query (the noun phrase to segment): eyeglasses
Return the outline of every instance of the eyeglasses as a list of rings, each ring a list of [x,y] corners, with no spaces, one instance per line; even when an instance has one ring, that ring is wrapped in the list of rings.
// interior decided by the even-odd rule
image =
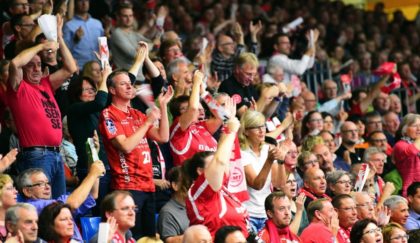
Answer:
[[[351,211],[355,211],[358,209],[355,207],[347,207],[345,208],[339,208],[339,210],[343,210],[347,212]]]
[[[366,123],[368,124],[382,124],[382,121],[370,121],[368,122]]]
[[[265,130],[265,125],[261,125],[261,126],[248,127],[245,129],[250,130]]]
[[[309,122],[323,122],[323,119],[310,119]]]
[[[359,129],[355,129],[351,130],[344,130],[343,133],[358,133],[359,131]]]
[[[48,185],[49,186],[51,186],[51,183],[49,182],[37,182],[39,183],[35,183],[31,185],[27,185],[26,187],[39,187],[37,186],[44,188]]]
[[[409,235],[405,234],[403,235],[399,235],[395,237],[389,239],[392,240],[401,240],[405,238],[407,241],[409,239]]]
[[[372,162],[380,162],[385,163],[388,161],[385,159],[371,159]]]
[[[96,91],[96,89],[94,88],[84,88],[83,87],[82,92],[95,93]]]
[[[128,206],[118,209],[115,210],[119,210],[125,213],[126,213],[130,210],[135,212],[136,214],[139,210],[137,206]]]
[[[337,184],[345,184],[352,185],[352,181],[348,180],[340,180],[335,183]]]
[[[16,187],[12,186],[7,187],[3,188],[8,191],[15,191],[16,189]]]
[[[370,234],[381,233],[382,231],[382,229],[378,227],[377,228],[369,230],[363,233],[364,234]]]
[[[382,142],[387,142],[387,139],[372,139],[369,141],[374,142],[379,142],[377,143]]]
[[[32,23],[31,24],[27,23],[29,24],[20,24],[20,26],[27,27],[33,27],[36,25]]]
[[[286,183],[287,184],[295,183],[298,182],[294,179],[289,179],[291,180],[287,180]]]
[[[310,164],[314,165],[319,163],[319,161],[317,160],[310,160],[305,162],[304,161],[304,165],[310,165]]]

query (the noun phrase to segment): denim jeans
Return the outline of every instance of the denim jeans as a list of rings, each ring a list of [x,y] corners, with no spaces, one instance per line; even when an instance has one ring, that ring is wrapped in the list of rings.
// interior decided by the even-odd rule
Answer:
[[[139,211],[136,214],[136,221],[135,226],[131,230],[133,234],[133,238],[138,239],[144,236],[150,236],[154,237],[156,233],[155,214],[155,192],[145,192],[139,191],[129,190],[133,197],[135,203],[138,207]]]
[[[25,170],[31,168],[39,168],[43,169],[44,173],[48,178],[51,184],[52,194],[52,198],[54,199],[66,193],[66,185],[64,171],[64,165],[60,154],[61,153],[47,150],[42,151],[34,150],[32,151],[26,151],[20,152],[19,159],[16,165],[17,171],[20,173]]]
[[[267,219],[265,218],[250,217],[249,219],[252,231],[254,231],[257,235],[259,231],[262,230],[265,225],[265,223]]]

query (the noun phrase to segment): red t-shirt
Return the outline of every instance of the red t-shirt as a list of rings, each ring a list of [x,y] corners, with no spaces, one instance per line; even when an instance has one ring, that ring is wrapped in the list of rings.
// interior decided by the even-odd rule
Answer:
[[[176,118],[171,126],[170,141],[170,145],[173,162],[175,166],[182,165],[186,159],[191,158],[195,153],[205,151],[216,151],[217,147],[217,142],[210,133],[207,129],[206,125],[204,121],[193,123],[183,132],[181,128],[179,122],[179,118]]]
[[[133,190],[151,192],[155,191],[155,187],[153,182],[152,159],[151,161],[150,149],[145,136],[139,143],[130,153],[126,154],[114,147],[110,141],[119,135],[124,135],[128,137],[135,133],[138,128],[143,125],[147,118],[144,114],[139,111],[129,107],[128,113],[122,111],[112,105],[111,105],[103,110],[100,117],[99,129],[103,136],[103,140],[112,173],[111,188],[121,190]]]
[[[62,139],[62,131],[61,114],[53,94],[54,92],[49,80],[49,76],[42,78],[39,85],[29,83],[29,82],[22,80],[16,92],[13,89],[10,85],[8,85],[7,94],[8,104],[12,113],[17,130],[20,144],[22,147],[41,146],[60,146]]]
[[[310,223],[307,228],[306,227],[300,236],[300,238],[303,243],[331,243],[335,242],[335,238],[331,231],[327,226],[320,222],[318,223]]]
[[[188,197],[186,200],[187,215],[190,221],[190,225],[201,224],[207,226],[213,238],[218,229],[223,226],[228,225],[239,226],[242,230],[243,234],[247,237],[248,233],[247,227],[248,223],[248,213],[239,200],[233,195],[223,186],[222,189],[216,192],[210,186],[203,173],[195,181],[188,192]],[[224,180],[225,185],[227,178],[225,175]]]

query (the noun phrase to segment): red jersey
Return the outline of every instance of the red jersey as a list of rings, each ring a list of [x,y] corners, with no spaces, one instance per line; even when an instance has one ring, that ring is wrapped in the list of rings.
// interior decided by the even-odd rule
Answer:
[[[311,223],[305,228],[300,236],[300,240],[301,239],[303,243],[333,243],[335,242],[335,238],[330,228],[329,228],[324,224],[320,222],[316,223]]]
[[[190,221],[190,225],[201,224],[207,226],[213,238],[217,230],[221,227],[227,225],[239,226],[242,230],[242,232],[247,238],[248,234],[247,225],[248,227],[248,213],[239,200],[227,190],[224,186],[217,192],[212,189],[205,178],[204,174],[203,172],[195,181],[188,192],[188,197],[186,200],[187,215]],[[223,184],[226,183],[227,178],[225,175]]]
[[[150,149],[146,137],[143,137],[139,143],[130,153],[126,154],[113,146],[111,140],[120,135],[124,135],[128,137],[135,133],[138,128],[143,125],[147,118],[143,113],[130,107],[129,108],[127,113],[119,109],[112,105],[103,110],[100,117],[99,129],[103,136],[103,140],[112,173],[111,188],[119,190],[133,190],[151,192],[155,191],[155,187],[153,182],[152,159],[151,161]]]
[[[8,84],[7,93],[8,104],[12,113],[17,130],[20,144],[22,147],[41,146],[60,146],[62,139],[62,131],[61,114],[53,94],[54,92],[50,83],[49,76],[42,78],[39,84],[32,84],[26,81],[22,80],[16,92],[12,87]]]
[[[182,165],[185,160],[191,158],[195,153],[205,151],[216,151],[217,147],[217,142],[210,133],[207,129],[206,125],[204,121],[193,123],[183,132],[181,128],[179,122],[179,118],[176,118],[171,126],[170,141],[170,145],[173,162],[175,166]]]

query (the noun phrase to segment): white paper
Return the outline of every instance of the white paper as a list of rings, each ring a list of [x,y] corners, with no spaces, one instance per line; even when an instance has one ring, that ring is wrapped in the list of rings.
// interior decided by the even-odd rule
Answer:
[[[207,49],[208,42],[207,38],[203,37],[202,42],[201,48],[200,50],[200,54],[204,54],[206,47]]]
[[[109,50],[107,42],[107,38],[105,37],[98,37],[99,52],[99,56],[101,63],[102,69],[104,69],[106,63],[109,63]]]
[[[38,24],[46,38],[51,41],[57,41],[58,36],[57,35],[57,20],[56,16],[47,14],[43,14],[45,15],[41,15],[38,19]]]
[[[356,182],[354,187],[354,191],[360,192],[362,191],[367,179],[369,175],[370,169],[368,165],[369,164],[362,164],[362,165],[358,173]]]
[[[98,239],[97,243],[107,243],[109,235],[110,227],[109,223],[103,222],[102,222],[99,224]]]
[[[87,139],[92,155],[93,162],[98,161],[99,159],[97,150],[96,150],[93,138],[89,138]]]
[[[304,21],[302,17],[300,17],[296,19],[289,23],[285,26],[282,29],[284,33],[288,33],[289,31],[293,30],[298,26],[304,22],[302,21]]]

